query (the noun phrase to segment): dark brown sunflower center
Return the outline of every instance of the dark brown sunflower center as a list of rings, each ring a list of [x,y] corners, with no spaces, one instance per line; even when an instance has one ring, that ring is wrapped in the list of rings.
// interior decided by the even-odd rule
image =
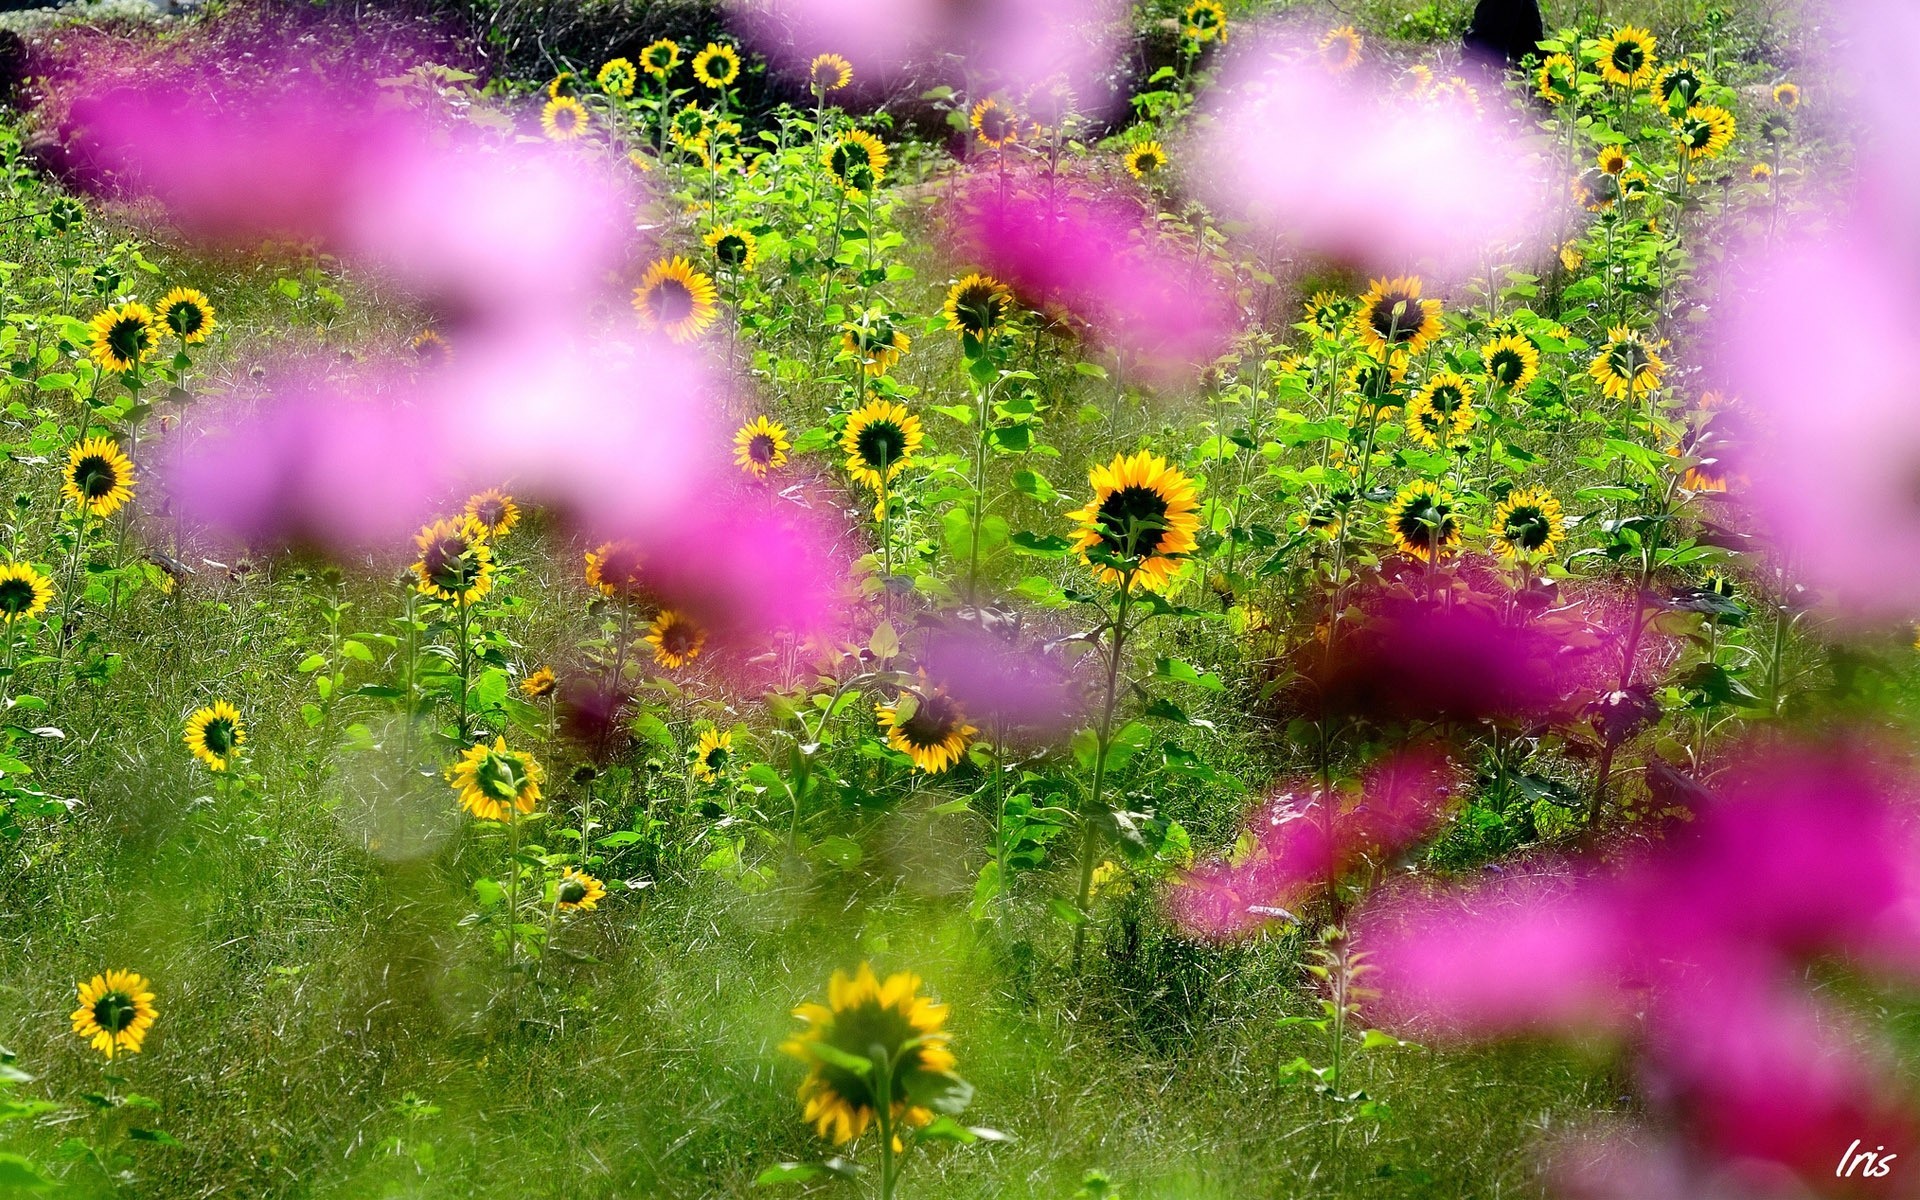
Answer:
[[[1662,99],[1670,102],[1677,98],[1688,102],[1696,95],[1701,85],[1699,77],[1690,71],[1682,69],[1669,74],[1663,81]]]
[[[859,458],[864,465],[876,471],[882,471],[890,467],[905,456],[907,439],[904,431],[897,423],[882,420],[869,423],[860,430],[856,440]]]
[[[164,318],[167,325],[176,335],[187,337],[196,334],[206,325],[206,314],[198,304],[190,301],[182,301],[176,303],[166,311]]]
[[[1147,487],[1132,485],[1114,491],[1101,502],[1097,516],[1101,545],[1116,556],[1150,558],[1161,545],[1167,529],[1168,500],[1159,493]]]
[[[1011,113],[996,107],[985,110],[981,115],[980,133],[988,141],[1005,141],[1016,132],[1017,124]]]
[[[729,759],[729,752],[726,747],[716,746],[709,749],[703,759],[703,765],[708,769],[716,772],[724,769]]]
[[[763,466],[771,465],[776,455],[776,445],[772,437],[763,433],[753,435],[747,446],[747,454],[750,461]]]
[[[1451,418],[1465,402],[1464,393],[1456,386],[1449,384],[1434,388],[1429,397],[1429,403],[1438,415],[1444,418]]]
[[[666,653],[677,656],[684,656],[695,647],[698,639],[698,632],[690,623],[683,621],[674,621],[661,632],[660,641],[661,647]]]
[[[644,61],[649,68],[657,72],[664,72],[671,69],[674,61],[674,54],[669,48],[657,47],[644,52]]]
[[[889,1056],[898,1055],[901,1046],[920,1035],[903,1012],[893,1007],[880,1007],[875,1001],[868,1001],[835,1013],[832,1026],[823,1033],[822,1041],[846,1054],[867,1059],[876,1049]],[[877,1108],[876,1098],[866,1078],[836,1065],[820,1063],[815,1068],[830,1092],[854,1110]],[[903,1055],[895,1077],[895,1092],[902,1090],[908,1073],[924,1071],[924,1049],[917,1048]]]
[[[477,517],[482,523],[495,528],[504,521],[506,516],[505,501],[490,498],[476,506],[475,512]]]
[[[817,64],[812,68],[811,83],[817,89],[834,90],[846,84],[846,70],[840,63],[830,60]]]
[[[117,468],[110,460],[98,455],[86,455],[72,468],[71,478],[74,485],[87,499],[96,500],[106,497],[120,485]]]
[[[833,149],[831,164],[833,172],[849,186],[858,189],[871,182],[873,175],[873,169],[870,154],[863,145],[850,141],[843,141]]]
[[[659,281],[648,297],[648,305],[654,318],[665,325],[683,320],[693,313],[695,306],[693,292],[682,280],[667,278]]]
[[[12,577],[0,582],[0,611],[10,615],[19,615],[29,610],[35,602],[36,592],[30,581],[16,577]]]
[[[1526,550],[1537,550],[1547,543],[1552,533],[1552,525],[1544,512],[1535,505],[1521,505],[1512,510],[1507,517],[1504,526],[1504,534],[1510,544]]]
[[[121,317],[109,327],[105,339],[113,354],[125,361],[135,361],[148,350],[151,344],[151,329],[146,322],[134,317]]]
[[[1148,149],[1144,149],[1136,152],[1134,159],[1135,169],[1145,174],[1150,174],[1158,170],[1163,164],[1163,160],[1158,152]]]
[[[123,991],[110,990],[94,1002],[91,1011],[93,1020],[101,1029],[111,1033],[118,1033],[129,1027],[136,1018],[138,1011],[132,997]]]
[[[1498,384],[1509,386],[1515,384],[1524,373],[1525,365],[1523,358],[1516,352],[1510,349],[1501,348],[1488,357],[1488,369],[1491,376]]]
[[[1650,357],[1645,348],[1636,341],[1617,342],[1609,348],[1607,358],[1609,370],[1619,379],[1630,381],[1650,368]]]
[[[553,117],[556,127],[565,132],[571,132],[578,126],[581,120],[581,114],[570,105],[561,105],[554,110]]]
[[[960,715],[956,706],[946,697],[936,695],[922,701],[911,717],[897,727],[903,739],[916,748],[934,748],[942,745],[955,733],[960,723]]]
[[[1610,57],[1612,66],[1622,74],[1631,75],[1639,71],[1645,66],[1647,59],[1645,47],[1636,41],[1622,41],[1613,47]]]

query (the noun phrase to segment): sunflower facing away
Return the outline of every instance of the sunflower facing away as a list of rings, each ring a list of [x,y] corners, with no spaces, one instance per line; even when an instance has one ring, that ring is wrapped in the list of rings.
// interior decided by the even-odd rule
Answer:
[[[739,75],[740,61],[737,53],[731,46],[710,42],[693,58],[692,69],[696,81],[707,88],[718,89],[732,84]]]
[[[1017,140],[1019,129],[1019,118],[1013,111],[993,97],[988,97],[976,103],[970,111],[969,124],[982,144],[993,149],[999,149]]]
[[[1351,324],[1368,350],[1378,359],[1390,348],[1416,355],[1441,332],[1441,305],[1438,300],[1421,298],[1423,284],[1418,276],[1371,280],[1368,291],[1362,295]]]
[[[51,581],[28,563],[15,562],[0,566],[0,622],[10,625],[17,621],[39,616],[49,605],[54,593]]]
[[[681,49],[677,43],[668,39],[659,39],[645,47],[642,51],[640,57],[642,68],[649,74],[664,81],[679,64],[681,56]]]
[[[90,356],[102,369],[118,372],[130,371],[149,358],[155,350],[160,331],[151,312],[144,304],[131,301],[107,309],[93,317],[89,324]]]
[[[1168,158],[1162,145],[1157,140],[1149,140],[1130,147],[1124,158],[1125,169],[1137,180],[1148,182],[1157,177],[1167,164]]]
[[[1328,69],[1337,73],[1348,71],[1359,64],[1363,45],[1363,38],[1353,25],[1343,25],[1330,30],[1319,40],[1318,50],[1321,61]]]
[[[122,453],[115,442],[105,437],[91,437],[70,448],[61,489],[62,497],[81,511],[102,518],[111,516],[132,498],[136,484],[134,464]]]
[[[960,706],[942,692],[935,690],[920,696],[903,696],[893,705],[876,705],[876,715],[879,726],[886,731],[888,746],[909,756],[917,769],[932,774],[943,773],[961,761],[979,730],[968,722]]]
[[[643,587],[643,559],[637,546],[628,541],[609,541],[601,544],[585,554],[585,578],[589,585],[607,596],[639,594]]]
[[[595,81],[604,93],[621,97],[631,97],[639,76],[633,64],[628,58],[620,57],[607,61],[596,74]]]
[[[416,334],[408,343],[409,348],[418,360],[427,365],[434,366],[447,362],[452,356],[452,349],[446,340],[437,332],[428,328]]]
[[[175,288],[166,294],[157,306],[157,323],[189,345],[205,342],[216,325],[213,306],[202,292],[189,288]]]
[[[1471,385],[1461,376],[1451,371],[1440,371],[1435,373],[1408,404],[1405,417],[1409,433],[1417,442],[1431,449],[1444,449],[1454,444],[1472,428],[1476,419]]]
[[[924,434],[920,420],[902,404],[884,399],[872,399],[849,415],[840,446],[847,455],[846,468],[853,480],[881,492],[898,473],[907,467],[922,445]]]
[[[1578,84],[1578,68],[1574,60],[1567,54],[1559,53],[1550,56],[1542,62],[1536,74],[1536,96],[1551,103],[1564,103],[1575,94]]]
[[[1599,44],[1597,53],[1601,77],[1607,82],[1621,87],[1636,89],[1645,85],[1651,80],[1657,65],[1655,40],[1649,29],[1627,26],[1615,31]]]
[[[891,158],[883,143],[871,133],[857,129],[844,132],[824,149],[823,165],[845,191],[853,195],[858,195],[882,180]]]
[[[555,886],[554,901],[558,910],[565,912],[594,910],[600,900],[604,899],[607,893],[604,884],[598,879],[570,866],[565,868]]]
[[[678,669],[698,657],[704,647],[707,637],[706,631],[686,616],[672,610],[663,610],[654,618],[643,640],[651,647],[654,660],[657,664],[672,669]]]
[[[1539,352],[1526,337],[1508,334],[1497,338],[1483,347],[1481,352],[1487,378],[1493,386],[1516,392],[1526,387],[1538,374]]]
[[[1582,172],[1574,177],[1571,186],[1571,193],[1574,200],[1588,212],[1602,212],[1612,207],[1620,198],[1623,189],[1622,180],[1595,167]]]
[[[1683,60],[1661,73],[1654,85],[1654,93],[1663,106],[1683,108],[1688,107],[1704,85],[1704,81],[1688,60]]]
[[[730,731],[719,731],[710,727],[703,730],[697,741],[692,762],[692,769],[696,778],[704,782],[714,782],[724,776],[732,756],[732,736]]]
[[[182,740],[194,756],[214,772],[225,772],[235,760],[238,749],[245,741],[245,730],[238,710],[227,701],[218,701],[210,706],[198,709],[188,718]]]
[[[1303,304],[1303,319],[1321,332],[1332,333],[1351,320],[1359,302],[1352,296],[1332,291],[1321,291],[1315,293]]]
[[[488,539],[497,538],[511,532],[519,522],[522,513],[512,498],[497,488],[492,488],[470,497],[465,508],[465,515],[483,528]]]
[[[543,665],[521,681],[519,690],[529,699],[542,699],[554,693],[556,685],[556,676],[552,667]]]
[[[1013,295],[1006,286],[990,276],[976,273],[966,276],[949,289],[943,306],[946,328],[984,340],[998,330],[1010,316],[1013,306]]]
[[[1733,114],[1724,108],[1712,105],[1696,105],[1689,108],[1681,118],[1674,123],[1674,133],[1683,150],[1693,157],[1708,159],[1716,157],[1729,146],[1735,135],[1737,125]]]
[[[734,436],[733,443],[736,450],[736,463],[743,471],[757,479],[765,479],[773,471],[785,465],[788,461],[787,452],[791,446],[787,431],[783,425],[761,415],[739,429]]]
[[[109,1059],[120,1053],[139,1053],[147,1035],[158,1016],[150,981],[137,973],[121,970],[111,970],[77,986],[78,1007],[71,1015],[72,1031]]]
[[[807,1003],[793,1011],[808,1027],[780,1047],[811,1068],[798,1089],[805,1120],[813,1124],[819,1136],[841,1146],[862,1136],[878,1114],[878,1099],[870,1083],[871,1075],[851,1071],[819,1053],[817,1047],[826,1046],[837,1052],[832,1058],[884,1056],[894,1064],[890,1125],[924,1126],[933,1120],[934,1113],[907,1100],[928,1077],[949,1074],[958,1063],[948,1047],[949,1035],[942,1031],[949,1009],[920,995],[921,981],[916,974],[898,973],[881,982],[867,963],[851,975],[837,970],[830,980],[827,1004]]]
[[[1408,485],[1393,500],[1390,523],[1398,550],[1423,561],[1431,561],[1459,542],[1460,524],[1453,497],[1433,482],[1421,480]]]
[[[820,95],[845,88],[851,84],[853,77],[853,68],[851,63],[840,54],[824,53],[817,56],[810,62],[808,76],[811,90]]]
[[[1518,559],[1551,558],[1564,536],[1564,521],[1562,509],[1557,499],[1544,489],[1522,489],[1511,492],[1495,511],[1490,532],[1495,549],[1505,557]]]
[[[714,228],[705,235],[703,241],[713,251],[716,261],[730,270],[739,273],[751,271],[757,260],[758,244],[754,234],[743,226],[731,224]]]
[[[1632,398],[1658,387],[1665,365],[1657,352],[1658,346],[1641,333],[1626,327],[1615,327],[1609,330],[1609,339],[1590,365],[1589,374],[1602,388],[1608,399]]]
[[[549,100],[543,108],[541,118],[541,128],[548,139],[561,142],[575,140],[585,135],[589,122],[588,113],[579,101],[570,96],[561,96]]]
[[[1094,494],[1084,507],[1066,515],[1078,525],[1072,538],[1074,547],[1102,581],[1116,584],[1131,574],[1132,585],[1161,593],[1169,587],[1183,557],[1197,548],[1197,501],[1192,481],[1160,457],[1143,450],[1131,456],[1117,455],[1110,464],[1093,468],[1088,477]],[[1138,561],[1130,572],[1106,563],[1094,564],[1088,553],[1096,548],[1112,558]]]
[[[1227,14],[1219,0],[1192,0],[1183,13],[1182,33],[1191,40],[1202,43],[1214,40],[1227,41]]]
[[[859,319],[843,326],[842,346],[845,352],[858,360],[866,374],[876,376],[886,374],[910,348],[911,340],[907,333],[896,325],[884,311],[876,309],[863,313]]]
[[[449,773],[449,782],[458,795],[461,807],[478,819],[503,822],[510,820],[515,812],[522,815],[533,813],[541,796],[543,769],[531,754],[509,749],[503,737],[497,737],[491,746],[481,741],[465,751]]]
[[[710,277],[694,268],[684,256],[657,260],[651,265],[633,294],[632,304],[644,327],[663,332],[674,342],[683,343],[693,340],[717,319],[717,291]]]

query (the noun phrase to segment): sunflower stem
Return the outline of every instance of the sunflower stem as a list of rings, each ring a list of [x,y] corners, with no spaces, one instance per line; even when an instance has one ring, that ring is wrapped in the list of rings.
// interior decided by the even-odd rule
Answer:
[[[1103,704],[1096,736],[1094,774],[1086,807],[1082,815],[1082,835],[1078,908],[1080,920],[1076,923],[1072,956],[1072,971],[1077,977],[1082,967],[1086,930],[1090,920],[1090,907],[1099,831],[1097,822],[1103,801],[1107,754],[1119,691],[1119,679],[1136,568],[1130,568],[1123,573],[1119,582]]]

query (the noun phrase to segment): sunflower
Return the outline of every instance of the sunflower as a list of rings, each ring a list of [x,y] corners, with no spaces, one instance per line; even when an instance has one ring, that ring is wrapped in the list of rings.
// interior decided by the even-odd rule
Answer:
[[[713,89],[723,88],[733,83],[739,74],[740,62],[737,52],[730,46],[710,41],[693,59],[692,68],[695,79],[703,86]]]
[[[503,736],[497,737],[491,747],[482,740],[465,751],[449,773],[450,784],[457,793],[461,807],[480,820],[509,821],[515,811],[522,815],[532,813],[541,797],[543,768],[530,753],[509,749]]]
[[[547,86],[546,92],[550,100],[566,96],[577,94],[579,81],[577,75],[571,71],[563,71],[554,77]]]
[[[674,143],[691,152],[705,153],[705,143],[713,123],[712,114],[698,104],[689,103],[674,112],[669,122],[668,135]]]
[[[696,778],[704,782],[714,782],[724,776],[732,755],[732,736],[730,731],[719,731],[710,727],[703,730],[697,741],[692,762],[692,769]]]
[[[1654,93],[1662,105],[1671,108],[1677,107],[1683,109],[1690,104],[1704,85],[1704,81],[1686,59],[1664,71],[1654,83]]]
[[[1072,540],[1081,557],[1104,582],[1118,582],[1130,575],[1132,585],[1159,592],[1168,589],[1183,557],[1197,548],[1197,503],[1192,481],[1161,458],[1142,450],[1132,456],[1117,455],[1109,465],[1095,467],[1088,477],[1094,494],[1084,507],[1066,515],[1068,520],[1078,523]],[[1097,547],[1107,557],[1134,561],[1131,569],[1093,562],[1088,553]]]
[[[787,463],[787,452],[791,446],[787,431],[783,425],[761,415],[741,427],[734,436],[733,443],[736,450],[736,464],[755,479],[766,479],[769,474]]]
[[[1759,136],[1770,145],[1776,145],[1787,140],[1792,134],[1792,121],[1786,113],[1768,113],[1761,121],[1759,128]]]
[[[1596,160],[1596,168],[1608,176],[1619,176],[1626,170],[1629,164],[1627,156],[1623,148],[1617,145],[1609,145],[1601,149]]]
[[[570,866],[563,869],[562,875],[555,885],[554,902],[558,911],[592,911],[607,894],[604,884],[598,879]]]
[[[884,311],[874,309],[863,313],[859,319],[843,326],[842,346],[845,352],[859,360],[866,374],[877,376],[886,374],[911,347],[911,339],[907,333],[895,325]]]
[[[717,261],[723,266],[737,273],[744,273],[752,270],[757,260],[758,246],[757,239],[751,231],[740,225],[730,224],[714,228],[705,235],[703,241],[713,252]]]
[[[663,610],[654,618],[643,640],[652,647],[653,658],[657,664],[672,669],[677,669],[697,658],[705,646],[707,631],[685,616],[673,610]]]
[[[1391,512],[1391,526],[1397,547],[1403,552],[1422,561],[1429,561],[1459,543],[1460,525],[1452,495],[1431,481],[1421,480],[1408,485],[1394,499]]]
[[[637,546],[630,542],[622,540],[603,543],[584,555],[584,573],[587,583],[606,596],[639,594],[643,587],[643,558]]]
[[[463,606],[476,602],[491,590],[493,582],[492,552],[486,541],[487,530],[479,521],[467,516],[437,520],[422,528],[415,540],[421,557],[412,567],[417,577],[416,589],[423,594]]]
[[[683,256],[653,261],[633,294],[632,304],[645,329],[664,331],[675,342],[684,343],[694,339],[717,319],[717,290],[711,278],[698,270]]]
[[[1384,365],[1377,359],[1361,356],[1346,372],[1347,391],[1371,406],[1386,408],[1399,404],[1400,400],[1395,388],[1406,376],[1409,357],[1403,352],[1394,354],[1390,364]]]
[[[1475,422],[1472,387],[1463,377],[1451,371],[1439,371],[1432,376],[1407,406],[1406,422],[1410,435],[1417,441],[1431,449],[1443,449],[1468,432]]]
[[[1609,339],[1590,365],[1589,375],[1600,384],[1608,399],[1632,398],[1658,386],[1665,366],[1657,352],[1659,344],[1637,331],[1622,326],[1609,329]]]
[[[1491,385],[1516,392],[1526,387],[1537,376],[1539,364],[1539,352],[1529,339],[1511,334],[1504,334],[1481,348],[1481,353],[1486,375]]]
[[[168,292],[159,303],[156,316],[157,323],[181,339],[183,343],[196,344],[204,342],[215,327],[214,308],[205,295],[196,289],[180,287]]]
[[[1575,177],[1571,186],[1571,195],[1588,212],[1602,212],[1611,208],[1621,198],[1622,184],[1620,179],[1596,168],[1584,171]]]
[[[1713,105],[1694,105],[1673,125],[1674,133],[1682,148],[1688,155],[1709,160],[1719,155],[1733,140],[1737,127],[1736,119],[1729,110]]]
[[[629,97],[633,94],[637,80],[637,73],[633,63],[628,58],[620,57],[606,61],[595,76],[596,82],[604,93],[621,97]]]
[[[882,180],[890,160],[888,151],[879,139],[867,131],[855,129],[843,133],[826,147],[823,156],[824,166],[847,193],[857,195]]]
[[[548,101],[541,113],[541,128],[548,139],[559,142],[576,140],[586,133],[589,122],[588,113],[579,101],[570,96],[561,96]]]
[[[1655,39],[1649,30],[1626,25],[1600,42],[1597,51],[1601,76],[1606,82],[1630,89],[1636,89],[1645,85],[1651,80],[1657,64]]]
[[[238,748],[246,741],[244,726],[238,710],[227,701],[217,701],[213,705],[196,710],[188,719],[183,734],[183,741],[193,755],[214,772],[225,772],[236,760]]]
[[[1353,25],[1343,25],[1330,30],[1318,41],[1318,53],[1323,64],[1329,69],[1337,73],[1348,71],[1359,64],[1363,43],[1362,36]]]
[[[483,528],[486,537],[493,540],[510,532],[520,523],[521,511],[511,496],[495,487],[470,497],[465,507],[464,514]]]
[[[49,605],[54,593],[51,581],[30,564],[15,562],[0,566],[0,622],[10,625],[19,620],[32,618],[41,614]]]
[[[813,58],[809,65],[809,83],[812,90],[819,95],[845,88],[851,84],[853,77],[853,68],[851,63],[840,54],[824,53]]]
[[[121,970],[111,970],[77,986],[78,1008],[71,1014],[72,1030],[110,1060],[117,1052],[138,1053],[158,1014],[150,982],[138,973]]]
[[[1168,158],[1162,145],[1156,140],[1149,140],[1130,147],[1124,157],[1125,170],[1136,179],[1146,183],[1157,176],[1167,166]]]
[[[989,148],[999,149],[1018,139],[1019,118],[1013,111],[993,97],[987,97],[976,103],[970,111],[969,123],[979,140]]]
[[[1558,53],[1550,56],[1542,62],[1536,74],[1536,96],[1551,103],[1564,103],[1576,93],[1578,85],[1578,66],[1568,54]]]
[[[107,309],[93,317],[89,324],[90,355],[104,370],[129,372],[152,356],[160,331],[151,312],[143,303],[130,301]]]
[[[1564,520],[1560,503],[1552,494],[1542,489],[1523,489],[1511,492],[1495,511],[1490,532],[1496,551],[1510,559],[1551,558],[1564,536]]]
[[[1323,290],[1315,293],[1305,302],[1303,313],[1305,321],[1323,332],[1332,333],[1350,321],[1359,303],[1354,297],[1341,293]]]
[[[420,332],[409,340],[408,346],[418,360],[431,365],[437,365],[448,361],[452,356],[452,351],[448,342],[436,331],[428,329]]]
[[[870,1072],[855,1072],[842,1065],[848,1057],[863,1059],[882,1055],[893,1067],[889,1125],[923,1126],[932,1122],[934,1113],[909,1099],[958,1065],[942,1029],[948,1008],[920,995],[921,979],[912,973],[894,974],[881,983],[869,964],[863,964],[854,975],[836,970],[829,984],[827,1004],[807,1003],[792,1013],[808,1026],[780,1048],[811,1068],[798,1089],[804,1119],[813,1124],[819,1136],[841,1146],[863,1135],[879,1112]],[[831,1048],[831,1055],[821,1055],[819,1047]]]
[[[1183,13],[1182,32],[1188,39],[1202,43],[1215,40],[1226,41],[1228,36],[1226,11],[1219,0],[1192,0]]]
[[[521,681],[520,690],[528,699],[535,700],[544,698],[552,694],[556,687],[556,676],[552,667],[543,665]]]
[[[982,340],[992,335],[1010,316],[1013,306],[1013,295],[1007,287],[991,276],[976,273],[966,276],[949,289],[943,307],[947,329],[969,335]]]
[[[957,703],[940,691],[935,690],[926,694],[903,699],[892,705],[876,705],[877,722],[886,732],[888,746],[909,756],[917,769],[932,774],[944,773],[964,757],[978,729],[967,722],[965,714]]]
[[[1369,289],[1360,299],[1351,324],[1367,349],[1378,359],[1390,347],[1410,355],[1418,353],[1441,332],[1440,301],[1421,298],[1422,282],[1418,276],[1371,280]]]
[[[676,42],[663,38],[651,43],[640,52],[641,68],[663,82],[680,63],[681,49]]]
[[[1786,110],[1791,111],[1799,107],[1802,97],[1801,90],[1798,85],[1791,82],[1783,82],[1772,89],[1772,97],[1776,105]]]
[[[1756,161],[1750,169],[1750,177],[1756,181],[1766,181],[1771,179],[1774,173],[1771,165],[1764,161]]]
[[[896,474],[908,466],[924,439],[921,421],[902,404],[884,399],[872,399],[849,415],[840,446],[847,455],[846,468],[853,479],[878,491],[883,490]]]
[[[70,447],[61,490],[62,497],[83,512],[103,518],[111,516],[132,498],[136,484],[134,464],[122,453],[114,441],[105,437],[91,437]]]

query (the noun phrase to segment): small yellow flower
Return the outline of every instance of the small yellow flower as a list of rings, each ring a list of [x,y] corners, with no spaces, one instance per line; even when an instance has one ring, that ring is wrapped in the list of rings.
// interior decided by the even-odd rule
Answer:
[[[554,902],[558,910],[563,912],[582,911],[592,911],[607,894],[604,884],[597,878],[569,866],[564,869],[560,879],[555,883]]]
[[[552,667],[543,665],[520,682],[520,690],[529,699],[542,699],[552,694],[556,686],[556,676]]]
[[[570,96],[561,96],[548,101],[542,110],[541,127],[547,139],[560,142],[573,141],[585,135],[589,124],[589,115],[579,101]]]
[[[786,428],[762,414],[740,428],[735,435],[736,463],[743,471],[757,479],[765,479],[773,471],[785,465],[788,460],[787,452],[791,446]]]
[[[182,739],[193,755],[214,772],[224,772],[234,763],[239,748],[246,741],[246,733],[238,710],[227,701],[217,701],[213,705],[196,710],[187,721]]]
[[[123,970],[110,970],[77,985],[78,1008],[71,1014],[73,1032],[110,1060],[119,1052],[138,1053],[158,1014],[151,983],[143,975]]]
[[[1134,178],[1143,182],[1148,182],[1157,177],[1167,164],[1168,158],[1162,145],[1157,140],[1148,140],[1132,147],[1127,151],[1124,161],[1125,168]]]
[[[730,46],[711,42],[694,57],[692,68],[696,81],[710,89],[724,88],[734,82],[740,71],[740,62],[737,52]]]

